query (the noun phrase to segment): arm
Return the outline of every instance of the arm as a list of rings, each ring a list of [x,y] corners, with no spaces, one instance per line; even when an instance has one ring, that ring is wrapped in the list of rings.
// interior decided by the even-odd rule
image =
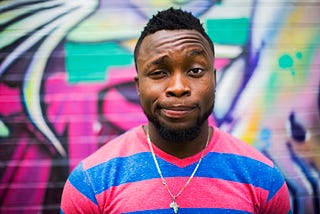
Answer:
[[[286,183],[282,175],[276,166],[275,165],[273,172],[270,176],[270,187],[268,197],[267,199],[266,197],[262,203],[260,213],[269,214],[277,213],[282,214],[287,214],[292,213],[291,211],[290,202],[290,198],[288,188]]]
[[[65,214],[74,213],[100,213],[100,212],[93,188],[92,187],[90,180],[85,172],[82,167],[82,164],[79,164],[72,172],[69,177],[65,184],[62,195],[61,203],[60,207],[61,213],[67,213]]]

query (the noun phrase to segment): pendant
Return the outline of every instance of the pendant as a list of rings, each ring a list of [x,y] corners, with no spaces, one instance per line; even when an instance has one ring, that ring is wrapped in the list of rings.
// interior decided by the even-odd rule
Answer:
[[[173,200],[170,204],[170,208],[172,208],[175,214],[179,213],[178,212],[178,209],[179,207],[175,200]]]

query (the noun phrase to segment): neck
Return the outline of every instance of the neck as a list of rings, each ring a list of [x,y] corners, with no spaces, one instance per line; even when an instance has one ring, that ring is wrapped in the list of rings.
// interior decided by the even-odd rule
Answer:
[[[182,159],[185,158],[192,156],[198,153],[203,150],[208,140],[212,137],[207,135],[211,135],[211,131],[210,133],[211,128],[209,127],[208,123],[204,123],[202,127],[200,129],[200,134],[195,139],[191,141],[178,143],[176,142],[171,142],[167,141],[161,137],[156,129],[153,125],[152,123],[148,123],[148,126],[145,126],[144,129],[146,133],[149,132],[150,139],[153,144],[163,151],[167,153]]]

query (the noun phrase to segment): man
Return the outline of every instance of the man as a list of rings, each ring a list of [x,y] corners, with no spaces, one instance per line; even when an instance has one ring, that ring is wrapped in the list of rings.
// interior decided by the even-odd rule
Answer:
[[[135,79],[142,107],[148,119],[148,123],[135,128],[109,142],[79,164],[70,175],[65,185],[62,197],[61,213],[291,213],[287,186],[282,176],[274,164],[255,149],[215,127],[209,127],[208,118],[213,109],[215,85],[214,46],[197,18],[190,13],[170,8],[160,12],[149,20],[137,43],[134,53],[137,75]]]

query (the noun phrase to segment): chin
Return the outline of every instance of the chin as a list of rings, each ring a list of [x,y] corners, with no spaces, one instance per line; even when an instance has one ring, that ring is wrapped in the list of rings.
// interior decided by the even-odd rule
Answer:
[[[192,121],[196,121],[192,123],[182,122],[174,122],[161,121],[158,117],[150,115],[145,112],[145,114],[148,119],[148,121],[152,123],[156,129],[159,135],[164,139],[171,142],[181,143],[185,142],[189,142],[193,140],[199,136],[201,131],[201,127],[207,122],[208,117],[211,113],[211,111],[208,111],[204,116]]]
[[[197,124],[188,125],[179,123],[173,124],[166,124],[162,123],[157,120],[152,121],[150,120],[152,123],[156,128],[159,135],[164,139],[168,141],[178,143],[189,142],[193,140],[199,136],[200,134],[202,124]]]

